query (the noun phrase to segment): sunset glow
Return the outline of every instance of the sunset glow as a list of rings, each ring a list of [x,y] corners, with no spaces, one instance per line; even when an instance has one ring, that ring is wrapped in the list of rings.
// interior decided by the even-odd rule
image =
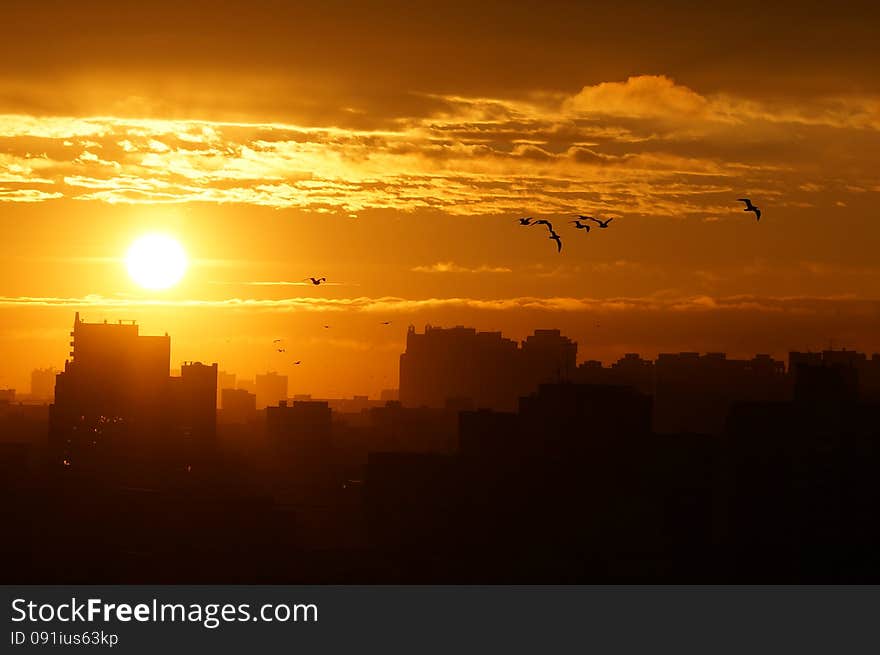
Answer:
[[[159,234],[151,234],[140,237],[132,244],[127,253],[126,260],[127,269],[132,279],[141,286],[147,289],[157,290],[166,289],[175,285],[181,280],[187,269],[187,259],[184,250],[176,240],[168,236]]]

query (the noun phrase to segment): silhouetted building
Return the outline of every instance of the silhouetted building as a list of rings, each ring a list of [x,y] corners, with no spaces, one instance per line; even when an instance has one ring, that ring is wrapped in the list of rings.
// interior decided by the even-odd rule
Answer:
[[[840,385],[833,389],[827,385],[828,393],[852,395],[856,394],[860,399],[880,401],[880,355],[875,354],[869,359],[866,354],[850,350],[826,350],[819,353],[789,352],[789,371],[796,388],[805,384],[813,384],[803,379],[802,372],[811,378],[826,376],[839,379]],[[800,393],[807,393],[806,388],[801,388]]]
[[[16,391],[15,389],[0,389],[0,404],[10,404],[14,403],[15,399]]]
[[[518,396],[534,390],[540,383],[569,380],[575,369],[578,345],[555,330],[538,330],[524,341],[521,349],[514,340],[503,337],[500,332],[482,332],[460,326],[446,329],[428,325],[422,335],[411,326],[407,334],[406,350],[400,357],[400,400],[407,407],[444,407],[449,398],[470,398],[476,408],[515,409]]]
[[[790,397],[790,384],[785,372],[784,364],[765,355],[758,355],[751,360],[731,360],[723,353],[708,353],[702,356],[698,353],[685,352],[677,354],[660,354],[655,365],[655,430],[664,433],[686,433],[721,434],[731,405],[738,402],[783,400]]]
[[[288,377],[274,372],[268,372],[265,374],[257,374],[255,378],[255,390],[258,410],[270,406],[277,405],[280,401],[288,399]],[[240,383],[239,388],[246,388]]]
[[[526,386],[546,383],[571,381],[576,367],[577,351],[577,343],[562,335],[558,329],[538,329],[522,343],[520,354],[522,370],[520,374]],[[522,391],[531,391],[526,388]]]
[[[42,369],[36,369],[31,372],[31,396],[36,400],[51,400],[54,398],[56,371],[53,367]]]
[[[186,362],[181,367],[181,374],[179,378],[171,378],[171,392],[176,413],[174,418],[181,437],[192,442],[195,447],[205,447],[212,444],[216,436],[216,420],[217,410],[216,406],[217,388],[217,364],[208,365],[197,362]]]
[[[333,446],[331,439],[332,413],[327,401],[294,401],[290,406],[285,399],[276,406],[266,408],[266,431],[278,457],[276,464],[290,471],[291,482],[307,484],[333,484],[338,473]]]
[[[222,407],[220,414],[223,422],[227,423],[248,424],[255,420],[256,416],[256,395],[248,392],[242,389],[221,389]]]
[[[412,326],[407,333],[406,351],[400,356],[400,400],[406,407],[444,407],[447,399],[453,397],[470,397],[478,407],[506,408],[514,406],[519,392],[518,374],[517,343],[502,336],[500,332],[477,332],[474,328],[457,327],[446,329],[427,326],[423,334],[418,334]]]
[[[383,389],[380,393],[380,401],[394,401],[399,400],[399,389]]]
[[[604,367],[601,361],[593,360],[587,360],[581,363],[574,372],[572,381],[583,384],[596,384],[629,386],[643,393],[653,395],[655,390],[655,366],[653,361],[643,359],[638,354],[628,353],[609,367]]]
[[[191,456],[181,437],[192,437],[202,444],[214,435],[216,403],[216,365],[189,364],[184,366],[180,379],[169,376],[170,336],[141,336],[135,322],[101,323],[91,324],[81,321],[77,312],[71,337],[71,358],[56,378],[55,401],[50,407],[49,424],[49,442],[54,460],[68,467],[96,467],[111,470],[110,459],[119,462],[120,458],[145,457],[164,459]]]
[[[222,407],[222,389],[236,389],[236,375],[222,370],[218,372],[217,384],[218,392],[218,407]]]
[[[560,383],[541,385],[537,392],[520,399],[519,416],[521,427],[525,435],[525,447],[530,450],[560,453],[578,451],[591,448],[599,441],[608,441],[645,436],[651,434],[652,397],[625,386]]]

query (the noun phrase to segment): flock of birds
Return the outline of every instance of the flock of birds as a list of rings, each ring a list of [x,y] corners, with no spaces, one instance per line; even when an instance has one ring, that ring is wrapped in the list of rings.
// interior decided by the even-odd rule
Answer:
[[[272,345],[277,353],[286,353],[285,340],[281,338],[272,339]],[[381,321],[380,324],[384,326],[390,326],[393,322],[390,320],[386,321]],[[294,366],[298,366],[302,364],[302,360],[297,360],[290,363]],[[308,280],[320,280],[325,281],[327,278],[305,278]],[[326,324],[322,326],[325,329],[330,329],[331,325]],[[315,285],[320,284],[320,282],[314,282]]]
[[[607,229],[615,218],[611,217],[604,220],[590,215],[576,215],[575,219],[570,221],[577,230],[582,230],[589,233],[592,228]],[[546,219],[535,219],[531,217],[523,217],[517,219],[520,226],[531,227],[541,225],[546,227],[549,233],[548,238],[556,243],[557,252],[561,252],[563,246],[561,236],[555,231],[551,222]],[[739,202],[746,203],[743,211],[754,213],[758,222],[761,217],[761,211],[759,207],[755,206],[749,198],[737,198]],[[302,282],[311,282],[312,285],[317,286],[327,282],[327,277],[305,277]],[[273,346],[278,353],[285,353],[284,339],[273,339]],[[293,366],[298,366],[302,364],[302,360],[292,361]],[[387,326],[391,325],[392,321],[381,321],[382,325]],[[323,329],[331,329],[330,325],[324,324]]]
[[[576,215],[575,219],[568,222],[574,224],[575,229],[583,230],[588,234],[593,226],[602,229],[607,229],[614,218],[608,218],[604,220],[593,216],[585,215]],[[546,226],[549,232],[548,238],[556,242],[557,252],[561,252],[563,246],[561,237],[554,229],[552,223],[546,219],[540,219],[536,220],[532,217],[522,217],[517,219],[520,226],[534,226],[541,225]],[[761,215],[761,210],[752,203],[751,199],[747,198],[738,198],[737,200],[746,204],[744,211],[754,213],[757,221],[760,221]],[[595,224],[591,226],[591,222]]]

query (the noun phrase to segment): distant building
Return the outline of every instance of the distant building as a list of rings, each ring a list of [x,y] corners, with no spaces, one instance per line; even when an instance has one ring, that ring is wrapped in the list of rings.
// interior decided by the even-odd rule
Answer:
[[[14,403],[15,399],[16,389],[0,389],[0,404],[10,404]]]
[[[562,335],[558,329],[538,329],[522,343],[520,355],[522,369],[521,374],[528,385],[535,385],[556,382],[571,381],[576,366],[577,352],[577,343]]]
[[[222,408],[222,389],[236,389],[236,375],[222,370],[218,372],[217,386],[218,390],[218,406]]]
[[[436,328],[429,325],[421,335],[411,326],[407,335],[406,351],[400,356],[400,401],[407,407],[444,407],[449,399],[470,399],[475,407],[511,410],[515,408],[519,396],[532,391],[543,382],[570,380],[576,366],[577,344],[554,330],[538,330],[524,341],[521,348],[515,341],[504,337],[500,332],[482,332],[460,326],[452,328]]]
[[[382,401],[394,401],[399,400],[399,389],[384,389],[381,390],[379,399]]]
[[[181,374],[179,378],[171,378],[171,394],[176,413],[175,420],[182,437],[200,445],[212,442],[216,434],[217,364],[208,365],[197,362],[186,362],[181,367]]]
[[[728,359],[724,353],[706,353],[684,352],[676,354],[661,353],[655,363],[655,429],[662,433],[686,433],[721,434],[731,407],[734,403],[782,401],[790,398],[790,381],[786,373],[784,363],[773,359],[767,355],[758,355],[750,360]]]
[[[45,369],[36,369],[31,372],[31,395],[34,400],[50,400],[54,398],[55,386],[55,378],[58,372],[53,366]]]
[[[256,417],[256,395],[243,389],[223,389],[221,392],[221,418],[224,423],[246,424],[252,422]]]
[[[825,350],[820,353],[806,352],[808,353],[794,352],[789,353],[789,372],[796,387],[803,381],[801,373],[815,379],[819,376],[834,376],[847,387],[845,393],[851,394],[855,391],[862,400],[880,402],[880,355],[876,354],[869,358],[866,354],[846,349],[840,350]],[[824,371],[820,369],[835,369],[836,373]]]
[[[281,401],[287,399],[288,395],[288,377],[274,372],[268,372],[265,374],[258,374],[255,378],[255,390],[258,409],[276,405]]]
[[[294,401],[290,406],[286,401],[282,401],[276,406],[266,407],[266,433],[276,453],[275,465],[290,471],[291,481],[309,484],[317,483],[322,484],[331,483],[337,475],[337,469],[331,437],[332,411],[326,401]]]

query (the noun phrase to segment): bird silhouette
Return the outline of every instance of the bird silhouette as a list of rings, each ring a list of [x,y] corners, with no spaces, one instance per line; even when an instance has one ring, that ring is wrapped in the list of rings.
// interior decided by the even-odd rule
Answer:
[[[540,219],[531,225],[545,225],[549,232],[549,239],[556,241],[557,247],[557,252],[561,252],[562,247],[562,243],[561,239],[558,234],[554,230],[552,224],[549,220],[544,219]]]
[[[282,339],[273,339],[273,343],[278,343],[282,341]]]
[[[283,348],[279,348],[278,347],[277,352],[281,353],[285,352],[285,349]]]
[[[603,221],[597,218],[591,217],[582,217],[588,220],[591,220],[598,224],[599,228],[608,228],[610,223],[614,218],[610,218]]]
[[[319,285],[323,282],[326,282],[326,278],[324,277],[317,278],[313,277],[309,277],[302,280],[305,281],[310,281],[314,285]]]
[[[298,361],[293,362],[293,365],[299,365],[301,364],[301,360],[296,360]]]
[[[579,220],[573,220],[568,222],[573,223],[574,223],[577,230],[578,229],[583,229],[589,232],[591,228],[590,224],[583,223]]]
[[[323,326],[324,329],[328,329],[332,326],[328,325],[323,325]]]
[[[533,220],[532,217],[526,217],[522,218],[518,219],[520,225],[522,226],[526,226],[530,225],[532,220]]]
[[[392,321],[384,321],[383,320],[382,325],[391,325],[392,323]]]
[[[757,206],[753,205],[749,198],[738,198],[737,200],[745,203],[747,205],[743,211],[755,213],[757,221],[760,221],[761,215],[761,210]]]

